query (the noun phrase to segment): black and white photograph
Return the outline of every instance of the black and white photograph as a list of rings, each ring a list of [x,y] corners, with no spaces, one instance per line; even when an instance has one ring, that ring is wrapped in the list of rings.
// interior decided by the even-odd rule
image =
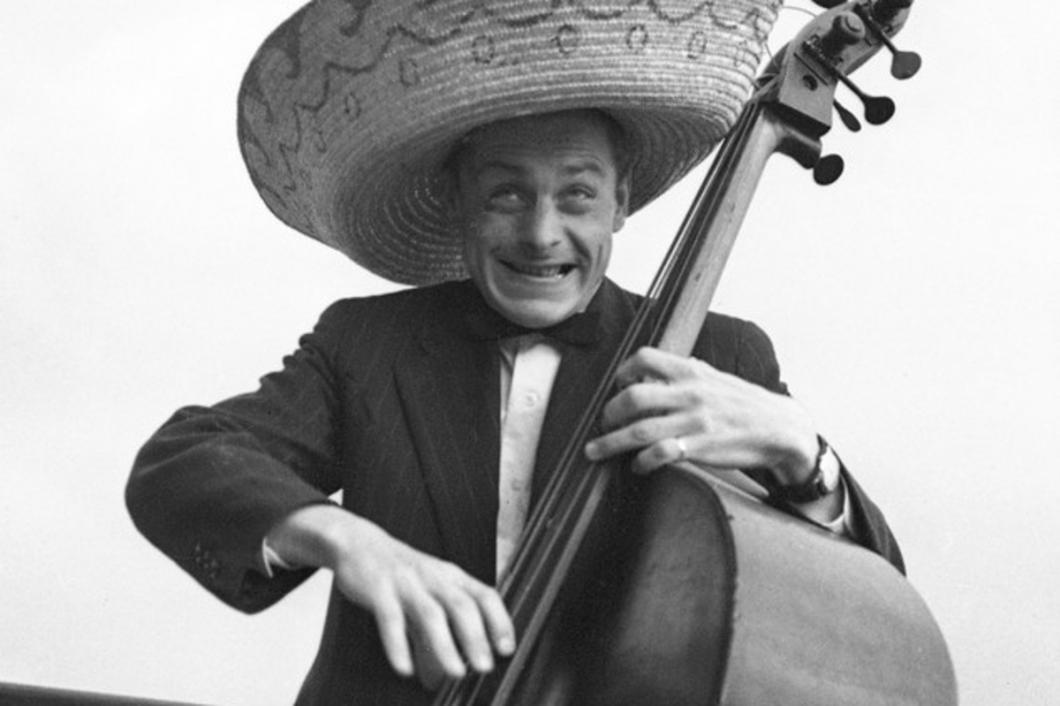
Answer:
[[[922,0],[117,0],[4,1],[0,44],[0,704],[242,706],[362,704],[620,704],[1049,706],[1060,692],[1060,550],[1060,466],[1055,448],[1060,417],[1060,246],[1051,214],[1060,186],[1055,4],[944,3]]]

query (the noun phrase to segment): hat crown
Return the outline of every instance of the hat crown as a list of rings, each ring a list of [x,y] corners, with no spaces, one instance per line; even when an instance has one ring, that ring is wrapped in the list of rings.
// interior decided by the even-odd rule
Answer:
[[[748,94],[780,0],[614,0],[607,2],[544,0],[317,0],[306,5],[277,29],[257,52],[244,78],[239,99],[239,134],[242,153],[254,184],[270,209],[288,225],[341,251],[376,274],[402,283],[421,284],[465,277],[459,236],[441,201],[438,166],[456,140],[478,125],[513,116],[594,107],[608,111],[626,130],[633,162],[631,211],[642,207],[704,158],[732,124]]]

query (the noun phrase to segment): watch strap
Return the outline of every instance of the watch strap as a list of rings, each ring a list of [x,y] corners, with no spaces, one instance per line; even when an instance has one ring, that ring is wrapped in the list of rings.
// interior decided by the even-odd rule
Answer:
[[[829,495],[838,485],[839,478],[838,461],[830,447],[824,439],[818,435],[818,451],[811,474],[802,482],[792,485],[770,484],[768,488],[771,502],[800,504],[814,501]]]

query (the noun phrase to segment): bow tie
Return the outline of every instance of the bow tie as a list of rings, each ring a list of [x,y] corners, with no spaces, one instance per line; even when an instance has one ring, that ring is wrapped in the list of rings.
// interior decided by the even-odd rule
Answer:
[[[536,329],[525,327],[508,320],[487,306],[473,308],[464,315],[470,337],[482,340],[496,340],[533,333],[540,334],[562,343],[582,347],[594,345],[600,339],[600,315],[598,311],[590,311],[574,314],[556,325]]]

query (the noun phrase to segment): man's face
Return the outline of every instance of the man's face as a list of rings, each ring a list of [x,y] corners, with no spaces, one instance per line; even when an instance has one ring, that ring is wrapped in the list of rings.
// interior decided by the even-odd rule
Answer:
[[[463,258],[472,278],[490,306],[513,322],[535,329],[555,324],[586,307],[606,274],[612,246],[612,234],[624,224],[629,187],[619,177],[604,118],[591,112],[581,111],[526,117],[495,123],[475,131],[462,151],[457,166],[455,202],[465,233]]]

